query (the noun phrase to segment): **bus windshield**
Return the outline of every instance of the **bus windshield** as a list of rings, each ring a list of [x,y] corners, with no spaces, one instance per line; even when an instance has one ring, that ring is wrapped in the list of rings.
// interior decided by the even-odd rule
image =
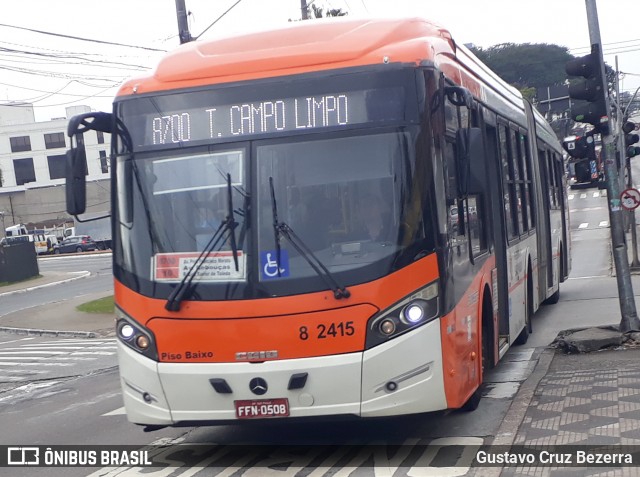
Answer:
[[[403,210],[403,165],[409,146],[410,138],[407,133],[389,132],[385,133],[339,138],[260,145],[256,147],[258,198],[258,248],[263,257],[260,270],[260,280],[294,280],[314,275],[313,269],[298,252],[287,244],[282,244],[280,270],[274,265],[276,248],[268,178],[273,178],[275,196],[280,217],[331,272],[342,272],[394,257],[401,247],[400,220]]]
[[[193,274],[189,300],[241,299],[280,296],[328,290],[326,275],[346,287],[374,280],[404,266],[434,250],[433,215],[430,186],[430,156],[417,159],[418,151],[424,153],[416,109],[410,110],[398,99],[408,95],[410,81],[400,88],[390,81],[385,91],[404,91],[400,95],[382,98],[377,94],[326,93],[319,111],[328,116],[311,134],[292,134],[287,128],[273,132],[266,126],[258,134],[256,122],[246,138],[241,137],[207,143],[190,128],[195,124],[196,107],[179,114],[165,114],[163,108],[178,96],[143,98],[139,104],[131,100],[119,110],[126,137],[121,137],[116,162],[117,191],[115,213],[114,273],[117,279],[144,295],[165,299],[188,272]],[[362,112],[351,114],[352,109],[334,114],[346,123],[359,114],[359,122],[348,128],[329,119],[339,102],[328,102],[330,96],[350,109],[359,99]],[[236,247],[232,247],[227,237],[210,241],[229,216],[229,204],[233,204],[234,231],[224,229],[224,234],[235,233]],[[297,101],[282,100],[282,124],[288,124],[289,106],[294,107]],[[278,223],[291,231],[303,250],[278,231]],[[322,274],[311,263],[310,256],[321,263]],[[362,81],[353,81],[353,88],[363,88]],[[231,116],[237,109],[224,106]],[[150,103],[157,109],[151,118]]]

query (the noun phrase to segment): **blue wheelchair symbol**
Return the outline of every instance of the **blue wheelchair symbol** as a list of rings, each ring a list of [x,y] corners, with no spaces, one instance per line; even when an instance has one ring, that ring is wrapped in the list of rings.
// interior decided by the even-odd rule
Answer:
[[[260,253],[261,272],[263,279],[275,279],[284,277],[288,277],[290,273],[289,268],[289,259],[287,250],[280,250],[280,263],[278,263],[277,256],[278,256],[277,251],[273,250],[271,251],[264,251]]]

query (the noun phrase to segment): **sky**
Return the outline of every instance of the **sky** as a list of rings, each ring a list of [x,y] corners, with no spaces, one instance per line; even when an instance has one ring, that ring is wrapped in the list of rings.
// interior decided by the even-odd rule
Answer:
[[[81,0],[20,0],[3,3],[0,19],[0,104],[21,101],[33,102],[37,122],[65,116],[66,106],[87,105],[94,110],[110,111],[113,98],[123,81],[151,70],[164,53],[179,46],[175,0],[111,0],[104,2]],[[375,16],[422,16],[438,22],[449,29],[457,43],[470,43],[483,48],[502,43],[549,43],[569,47],[572,54],[579,56],[589,53],[590,40],[584,0],[537,0],[533,3],[517,0],[312,0],[322,8],[340,8],[352,17]],[[201,40],[270,28],[300,17],[300,0],[186,0],[191,34]],[[632,93],[640,86],[640,7],[637,0],[597,0],[600,31],[606,62],[614,67],[617,54],[619,70],[625,72],[621,88]]]

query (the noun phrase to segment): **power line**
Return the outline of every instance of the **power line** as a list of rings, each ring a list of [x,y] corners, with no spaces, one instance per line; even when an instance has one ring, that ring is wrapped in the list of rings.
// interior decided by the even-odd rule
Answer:
[[[626,40],[622,41],[606,43],[603,43],[602,46],[614,45],[618,44],[636,42],[636,41],[640,41],[640,37],[639,39]],[[570,50],[590,50],[592,46],[584,46],[586,47],[582,47],[570,48]]]
[[[56,92],[54,92],[32,88],[6,83],[0,82],[0,85],[14,88],[21,89],[28,91],[32,91],[40,93],[51,94],[58,94],[66,96],[77,97],[86,97],[86,94],[61,93],[60,91],[66,87],[74,83],[78,83],[86,87],[104,89],[105,85],[93,85],[76,80],[71,80],[62,88]],[[114,88],[119,86],[119,84],[114,84],[108,88]],[[112,98],[112,95],[106,95],[100,97],[108,98]],[[28,100],[20,100],[23,101],[30,101]]]
[[[4,53],[21,58],[31,58],[35,60],[40,59],[57,60],[53,63],[69,65],[69,60],[78,60],[81,62],[72,64],[85,64],[95,63],[101,66],[105,64],[112,65],[117,68],[122,69],[134,70],[136,71],[149,69],[150,68],[145,66],[100,59],[96,59],[71,55],[54,55],[47,53],[43,53],[32,51],[11,49],[0,46],[0,53]]]
[[[80,37],[33,29],[29,28],[10,25],[0,23],[0,27],[11,28],[52,36],[90,42],[115,46],[119,46],[124,47],[141,49],[150,51],[163,52],[167,53],[166,50],[157,49],[148,47],[111,42]]]
[[[197,40],[198,39],[207,31],[221,19],[229,12],[239,4],[242,0],[237,0],[235,4],[234,4],[215,20],[208,26],[198,35],[193,39]]]

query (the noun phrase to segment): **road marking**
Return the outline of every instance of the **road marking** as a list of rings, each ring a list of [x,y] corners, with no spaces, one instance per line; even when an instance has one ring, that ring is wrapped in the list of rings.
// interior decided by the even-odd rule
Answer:
[[[587,194],[586,193],[582,193],[580,196],[581,199],[583,199],[587,197]]]
[[[594,192],[593,194],[593,198],[597,198],[600,197],[600,192]]]
[[[0,366],[36,366],[53,367],[57,366],[62,367],[74,366],[74,363],[59,363],[43,362],[39,361],[34,363],[28,362],[0,362]]]
[[[589,224],[587,223],[581,223],[578,228],[579,229],[585,229],[587,228]]]
[[[603,221],[601,222],[600,222],[599,226],[602,227],[608,227],[609,225],[609,221]]]
[[[573,200],[575,196],[574,194],[569,194],[568,196],[568,200]]]
[[[125,415],[126,413],[125,407],[124,406],[114,410],[101,415],[102,416],[108,416]]]

